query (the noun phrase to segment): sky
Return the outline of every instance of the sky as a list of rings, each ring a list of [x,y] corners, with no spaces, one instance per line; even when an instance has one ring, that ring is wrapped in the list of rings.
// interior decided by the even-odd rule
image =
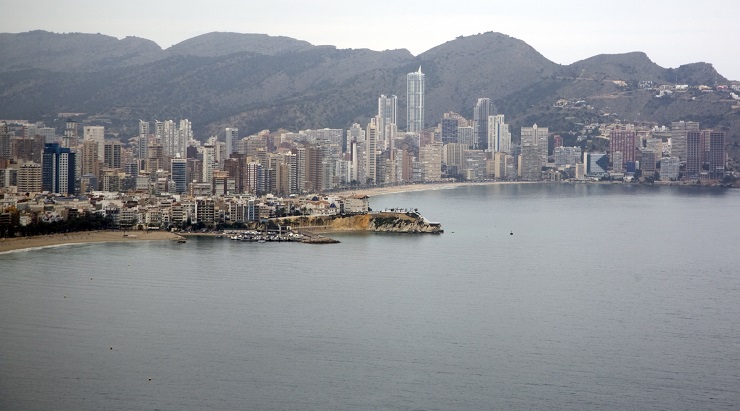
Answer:
[[[72,32],[99,33],[121,38],[131,36],[147,38],[166,48],[192,37],[215,31],[280,35],[307,41],[315,45],[333,45],[339,48],[407,49],[415,55],[457,37],[492,31],[506,34],[526,42],[550,60],[560,64],[569,64],[595,55],[643,51],[656,63],[667,68],[698,62],[711,62],[720,74],[732,80],[740,80],[740,58],[736,17],[740,15],[740,0],[705,0],[701,2],[681,0],[624,0],[613,2],[571,0],[549,1],[520,0],[505,2],[494,0],[469,0],[457,3],[437,0],[342,0],[213,0],[209,1],[139,0],[115,1],[87,0],[0,0],[4,16],[0,32],[18,33],[37,29],[62,33]]]

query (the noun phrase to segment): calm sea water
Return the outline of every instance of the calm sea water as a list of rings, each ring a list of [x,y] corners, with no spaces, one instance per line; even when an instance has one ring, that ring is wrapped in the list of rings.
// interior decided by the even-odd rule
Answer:
[[[170,242],[77,245],[0,255],[0,409],[120,409],[143,410],[222,409],[402,410],[565,409],[740,409],[740,190],[604,185],[523,185],[473,187],[372,197],[371,207],[417,208],[431,220],[441,222],[447,232],[441,235],[342,234],[338,245],[269,244],[243,243],[211,238],[194,239],[183,245]]]

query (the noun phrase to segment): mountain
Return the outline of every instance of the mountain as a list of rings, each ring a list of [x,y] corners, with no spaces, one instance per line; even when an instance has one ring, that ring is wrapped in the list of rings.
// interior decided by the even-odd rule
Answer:
[[[97,34],[71,33],[59,34],[38,30],[29,32],[16,34],[0,33],[0,72],[33,69],[40,69],[55,72],[87,72],[113,69],[144,64],[159,59],[163,52],[157,44],[150,40],[134,37],[127,37],[121,40],[114,37]]]
[[[135,134],[137,119],[191,119],[198,139],[221,132],[227,126],[238,127],[243,135],[265,129],[346,128],[356,121],[364,126],[376,112],[379,94],[396,94],[399,98],[399,129],[405,129],[405,75],[421,67],[426,76],[426,125],[435,124],[446,111],[456,111],[469,118],[478,97],[489,97],[515,128],[536,123],[549,126],[552,132],[575,133],[581,123],[615,121],[668,123],[675,120],[699,120],[702,126],[728,129],[733,156],[740,157],[735,151],[740,136],[740,118],[729,95],[696,90],[656,99],[657,91],[638,88],[639,82],[716,86],[730,83],[708,63],[696,63],[665,69],[651,61],[645,53],[602,54],[568,65],[555,64],[523,41],[494,32],[456,38],[416,56],[405,50],[338,49],[332,46],[316,46],[302,40],[261,34],[209,33],[187,40],[164,50],[149,40],[132,37],[120,39],[99,34],[32,32],[0,36],[0,117],[39,120],[52,124],[60,112],[87,112],[81,121],[105,123],[111,131],[128,135]],[[571,102],[563,107],[554,105],[558,101]]]
[[[167,49],[168,54],[181,55],[188,55],[208,57],[226,56],[241,52],[247,52],[271,56],[288,53],[302,51],[315,47],[308,42],[280,36],[271,36],[264,34],[248,34],[217,32],[211,32],[186,40]]]

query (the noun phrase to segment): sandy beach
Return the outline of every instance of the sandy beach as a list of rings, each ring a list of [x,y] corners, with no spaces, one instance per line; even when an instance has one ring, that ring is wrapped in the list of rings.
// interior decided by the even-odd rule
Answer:
[[[366,188],[344,191],[333,193],[341,196],[358,195],[376,196],[390,194],[409,192],[450,189],[458,187],[484,185],[517,184],[531,183],[532,182],[510,181],[489,181],[485,182],[450,182],[440,183],[418,184],[412,184],[393,186],[370,188]]]
[[[151,230],[153,231],[126,231],[124,236],[124,231],[101,231],[79,232],[28,237],[10,238],[0,238],[0,253],[33,248],[39,248],[69,244],[86,243],[109,242],[149,241],[154,240],[175,240],[181,238],[179,235],[165,231]]]

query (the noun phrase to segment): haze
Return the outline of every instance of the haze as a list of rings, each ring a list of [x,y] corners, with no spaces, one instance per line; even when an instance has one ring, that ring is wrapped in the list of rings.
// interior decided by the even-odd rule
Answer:
[[[555,63],[568,64],[594,55],[644,51],[654,62],[666,68],[700,61],[712,63],[720,74],[731,79],[740,79],[740,60],[735,52],[736,30],[730,17],[740,15],[740,3],[733,0],[712,0],[701,3],[682,1],[650,1],[624,0],[607,7],[601,2],[570,0],[555,2],[524,0],[514,2],[472,1],[459,6],[447,1],[432,0],[403,2],[387,0],[342,2],[325,0],[297,1],[286,0],[254,1],[215,0],[206,2],[152,1],[103,2],[90,0],[45,1],[23,0],[0,0],[0,4],[6,12],[2,31],[16,33],[39,29],[56,32],[100,33],[118,37],[135,36],[150,39],[165,48],[192,37],[214,31],[281,35],[307,41],[316,45],[326,44],[344,48],[366,48],[377,50],[406,48],[416,55],[456,37],[490,31],[500,32],[524,40]]]

